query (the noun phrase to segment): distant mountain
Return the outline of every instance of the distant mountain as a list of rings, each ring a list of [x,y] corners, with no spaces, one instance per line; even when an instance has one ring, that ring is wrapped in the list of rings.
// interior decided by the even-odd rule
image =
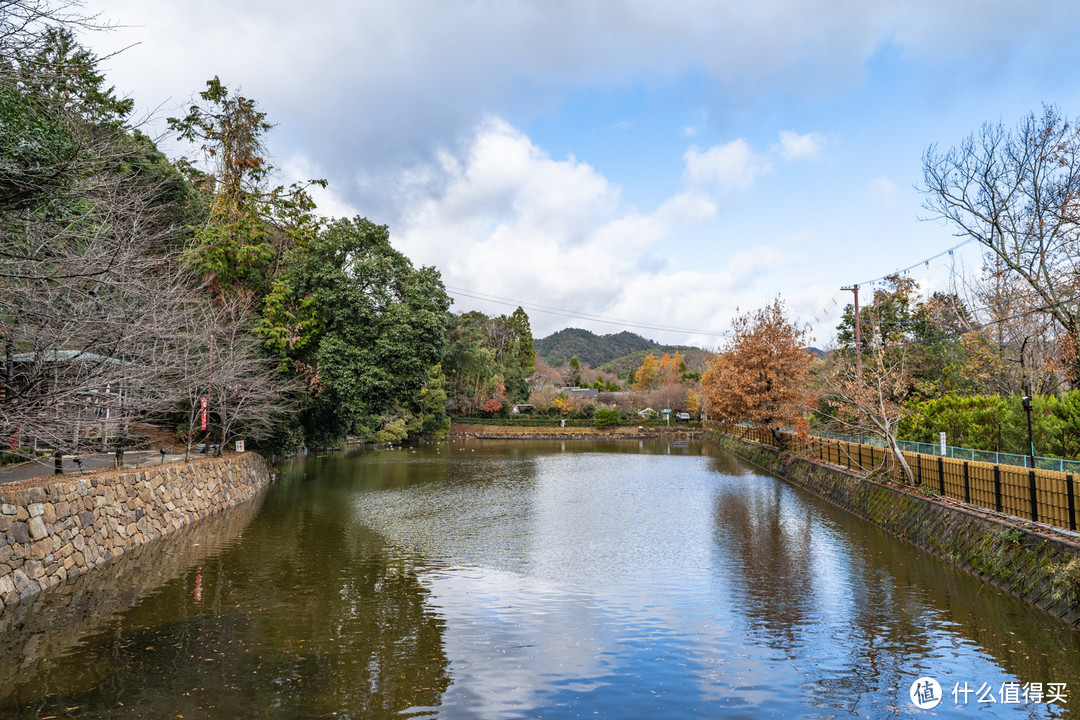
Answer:
[[[637,368],[646,354],[652,352],[658,355],[679,351],[686,360],[689,371],[701,370],[708,352],[695,347],[662,345],[654,341],[628,331],[601,336],[584,329],[569,328],[533,342],[537,354],[552,366],[560,365],[576,355],[580,361],[592,368],[599,368],[623,375],[632,367]]]
[[[656,342],[626,331],[615,334],[599,336],[587,330],[576,328],[567,328],[544,338],[534,341],[535,351],[550,365],[557,366],[569,360],[575,354],[581,362],[595,368],[609,361],[632,353],[639,350],[647,350],[660,346]]]

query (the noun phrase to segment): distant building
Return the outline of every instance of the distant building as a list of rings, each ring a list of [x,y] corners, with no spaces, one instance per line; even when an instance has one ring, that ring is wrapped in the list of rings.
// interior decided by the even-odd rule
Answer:
[[[585,398],[596,398],[600,392],[594,388],[564,387],[559,389],[558,393],[564,393],[572,397]]]
[[[135,375],[138,368],[133,363],[92,353],[73,350],[53,350],[44,353],[26,352],[0,357],[0,400],[7,402],[26,402],[40,406],[41,417],[48,416],[50,425],[68,427],[72,433],[72,443],[75,448],[79,445],[80,423],[87,423],[102,436],[109,431],[107,425],[119,418],[118,409],[138,406],[139,396],[128,376],[128,370]]]

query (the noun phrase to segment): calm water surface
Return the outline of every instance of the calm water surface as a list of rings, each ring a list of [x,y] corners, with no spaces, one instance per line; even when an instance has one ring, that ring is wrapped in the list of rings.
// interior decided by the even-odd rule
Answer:
[[[266,496],[225,518],[216,518],[0,620],[0,718],[450,718],[1071,717],[1080,694],[1080,634],[795,488],[753,471],[713,448],[660,442],[476,442],[317,457],[285,467]],[[1066,683],[1066,702],[1002,702],[1009,683]],[[917,710],[908,697],[913,680],[936,677],[946,698],[933,710]],[[974,692],[957,704],[951,689],[965,684]]]

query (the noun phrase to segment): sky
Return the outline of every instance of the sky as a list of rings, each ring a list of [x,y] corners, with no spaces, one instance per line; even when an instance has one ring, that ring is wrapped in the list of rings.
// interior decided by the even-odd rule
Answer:
[[[812,344],[827,348],[854,283],[867,298],[880,277],[906,267],[925,293],[949,289],[959,276],[978,274],[982,258],[974,242],[945,253],[965,239],[922,207],[922,160],[928,146],[949,149],[987,122],[1014,126],[1048,102],[1072,118],[1080,114],[1080,48],[1072,31],[1080,20],[1080,4],[1069,0],[874,0],[665,0],[314,0],[87,0],[84,8],[115,28],[82,36],[119,92],[133,98],[148,131],[164,132],[164,117],[179,116],[214,75],[235,92],[256,100],[274,125],[267,144],[282,181],[325,178],[329,188],[316,194],[320,211],[330,217],[364,216],[390,228],[392,244],[417,264],[438,267],[457,312],[479,310],[494,316],[524,306],[537,338],[569,326],[605,333],[629,330],[661,342],[717,348],[734,317],[782,297],[792,316],[811,327]],[[164,137],[161,145],[173,157],[191,151]]]

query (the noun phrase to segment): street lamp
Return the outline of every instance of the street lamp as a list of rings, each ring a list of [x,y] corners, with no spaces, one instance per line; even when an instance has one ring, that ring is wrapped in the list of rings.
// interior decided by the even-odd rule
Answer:
[[[1031,397],[1026,395],[1022,397],[1022,405],[1027,417],[1028,444],[1029,468],[1035,468],[1033,438],[1031,418]]]

